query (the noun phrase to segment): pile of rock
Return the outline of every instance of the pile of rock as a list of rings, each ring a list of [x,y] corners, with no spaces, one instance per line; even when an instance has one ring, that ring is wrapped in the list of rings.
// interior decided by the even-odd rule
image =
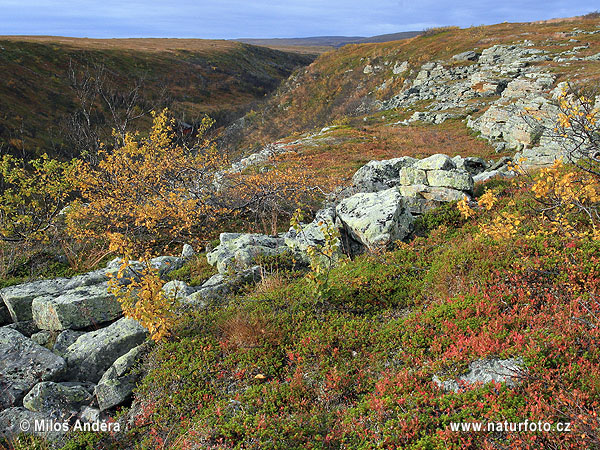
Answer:
[[[353,185],[339,193],[335,201],[318,212],[313,222],[301,225],[300,230],[293,229],[275,236],[256,234],[223,233],[220,237],[220,244],[206,256],[209,263],[215,265],[221,274],[257,270],[254,260],[259,255],[279,255],[285,252],[291,252],[300,260],[308,260],[307,247],[324,245],[325,239],[322,230],[323,224],[340,230],[340,238],[337,244],[340,253],[353,254],[387,247],[397,241],[405,239],[411,234],[415,217],[433,209],[447,202],[456,201],[472,194],[475,176],[480,175],[490,168],[491,164],[480,158],[469,157],[465,158],[437,154],[421,160],[405,157],[382,161],[372,161],[358,170],[353,177]]]
[[[533,42],[526,41],[520,44],[508,45],[495,45],[479,52],[472,50],[454,56],[448,61],[434,61],[423,64],[413,81],[409,83],[403,91],[379,105],[381,110],[411,107],[420,101],[431,101],[424,111],[415,111],[409,119],[397,123],[397,125],[407,125],[416,121],[438,124],[450,119],[466,117],[468,126],[495,145],[498,151],[513,150],[518,152],[514,159],[525,158],[524,166],[531,167],[550,165],[558,158],[563,158],[565,153],[565,143],[560,137],[547,135],[543,130],[552,130],[559,111],[553,102],[562,85],[554,88],[556,77],[535,63],[553,59],[547,50],[533,48]],[[484,114],[474,120],[470,114],[487,107]],[[585,46],[578,46],[575,51],[585,50]],[[580,59],[595,60],[594,55]]]

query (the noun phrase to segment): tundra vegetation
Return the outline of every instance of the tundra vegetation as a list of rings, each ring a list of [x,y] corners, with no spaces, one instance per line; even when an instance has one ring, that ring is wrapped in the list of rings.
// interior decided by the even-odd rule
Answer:
[[[66,164],[44,157],[27,163],[12,156],[2,158],[0,228],[3,284],[14,284],[32,276],[56,276],[57,267],[33,267],[42,251],[74,255],[61,270],[75,273],[88,270],[115,254],[122,257],[122,266],[110,287],[122,304],[124,314],[143,323],[153,338],[131,408],[121,408],[112,418],[128,425],[121,433],[74,433],[62,450],[91,449],[295,448],[512,449],[575,449],[600,447],[600,333],[600,172],[598,168],[600,125],[596,94],[575,83],[556,98],[556,122],[543,133],[557,137],[566,157],[538,170],[517,159],[509,167],[518,177],[495,178],[477,184],[472,195],[417,216],[411,238],[349,258],[339,254],[339,229],[324,220],[318,223],[323,241],[307,249],[307,264],[288,253],[258,256],[262,277],[256,286],[247,286],[218,303],[184,309],[162,289],[165,281],[150,263],[153,257],[179,251],[185,242],[198,249],[211,244],[221,230],[260,231],[274,236],[289,223],[300,235],[303,221],[343,177],[326,169],[332,161],[345,158],[351,141],[336,149],[334,145],[281,155],[260,166],[231,171],[231,163],[206,135],[211,120],[202,121],[196,141],[182,146],[174,134],[175,123],[167,110],[153,113],[153,125],[147,135],[125,134],[121,144],[109,150],[99,148],[97,161],[74,160]],[[467,35],[469,46],[491,35],[508,41],[511,23],[466,30],[437,29],[414,39],[423,47],[422,63],[435,51],[452,54],[459,36]],[[474,361],[520,361],[512,383],[495,381],[446,389],[444,383],[468,373]],[[570,422],[570,431],[455,432],[449,424],[463,422],[525,422]],[[416,157],[439,152],[426,144],[444,129],[472,145],[467,152],[493,151],[488,144],[472,135],[456,120],[438,126],[412,126],[407,133],[422,134]],[[168,276],[192,284],[201,283],[214,273],[201,253]],[[24,435],[4,444],[9,449],[51,448],[43,439]],[[336,123],[335,133],[349,133],[355,139],[361,132],[350,119]],[[297,102],[320,110],[326,99],[301,97]],[[341,68],[359,47],[340,49]],[[543,37],[555,32],[558,25],[538,25]],[[119,281],[130,268],[139,272],[127,284]],[[389,52],[388,44],[367,47],[368,51]],[[317,64],[330,64],[336,54],[325,54]],[[295,89],[319,89],[319,82]],[[265,129],[250,127],[256,138]],[[372,151],[388,151],[385,142]]]

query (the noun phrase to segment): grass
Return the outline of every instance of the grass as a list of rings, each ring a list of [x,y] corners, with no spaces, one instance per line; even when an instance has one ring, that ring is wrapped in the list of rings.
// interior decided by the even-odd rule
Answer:
[[[390,159],[402,156],[421,158],[437,153],[466,156],[477,156],[489,159],[496,159],[505,153],[498,154],[488,142],[473,135],[461,120],[449,120],[439,125],[416,123],[406,126],[390,126],[397,118],[393,112],[386,112],[384,120],[380,114],[365,124],[364,120],[353,120],[351,124],[339,127],[300,145],[294,147],[295,152],[285,156],[283,160],[293,165],[295,161],[301,161],[302,167],[308,167],[314,174],[335,180],[336,183],[346,183],[358,168],[372,160]]]
[[[160,449],[216,448],[327,449],[356,448],[452,449],[500,447],[510,449],[533,448],[582,448],[592,444],[599,427],[592,413],[600,396],[595,375],[600,364],[600,353],[593,343],[598,337],[595,297],[600,274],[599,243],[586,238],[574,239],[561,235],[491,240],[477,230],[503,211],[526,210],[529,198],[523,190],[509,183],[494,186],[500,199],[494,209],[468,221],[458,216],[452,204],[421,218],[421,236],[388,252],[363,255],[336,268],[330,273],[328,295],[324,301],[316,299],[305,275],[271,281],[232,298],[225,307],[195,311],[184,319],[175,338],[156,347],[146,364],[147,375],[136,392],[139,405],[134,428],[117,438],[105,436],[102,441],[106,448]],[[457,393],[440,390],[432,381],[433,374],[443,373],[447,379],[462,373],[473,359],[523,357],[528,373],[515,389],[502,384],[478,386]],[[450,432],[449,423],[465,421],[571,421],[575,433],[464,434]],[[541,226],[531,209],[523,227]]]

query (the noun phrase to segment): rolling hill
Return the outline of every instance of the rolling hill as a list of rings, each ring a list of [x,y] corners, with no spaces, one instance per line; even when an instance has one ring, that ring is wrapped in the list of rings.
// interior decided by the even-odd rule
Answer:
[[[80,84],[86,78],[92,85],[101,75],[109,81],[116,101],[125,101],[122,97],[139,87],[136,103],[141,112],[169,104],[181,120],[192,122],[206,113],[217,119],[218,125],[224,125],[242,114],[251,106],[260,102],[297,68],[312,61],[315,56],[290,53],[228,41],[216,41],[185,39],[88,39],[36,36],[0,36],[0,64],[3,73],[0,79],[0,148],[13,153],[32,155],[46,152],[65,157],[73,156],[73,151],[65,137],[64,128],[74,114],[81,113],[81,104],[68,73],[71,66]],[[106,106],[97,104],[95,124],[103,128],[104,134],[110,136],[110,112]],[[145,128],[148,122],[143,117],[141,123],[131,123],[131,130]]]

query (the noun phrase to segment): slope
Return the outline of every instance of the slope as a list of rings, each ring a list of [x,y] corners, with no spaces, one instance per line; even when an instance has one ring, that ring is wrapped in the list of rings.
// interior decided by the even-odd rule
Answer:
[[[138,108],[149,109],[169,104],[183,120],[191,121],[207,113],[217,118],[220,125],[226,124],[241,114],[250,106],[259,102],[296,68],[310,62],[314,57],[224,41],[165,39],[118,39],[110,40],[49,37],[0,37],[0,64],[3,69],[0,86],[0,146],[9,151],[28,154],[50,153],[71,156],[63,131],[66,119],[82,107],[67,75],[71,64],[77,71],[86,73],[91,80],[98,77],[97,69],[100,65],[118,89],[114,95],[125,96],[136,86],[138,80],[143,80],[139,94]],[[104,110],[97,120],[107,122],[111,112]],[[135,129],[145,128],[145,123],[136,123]]]

